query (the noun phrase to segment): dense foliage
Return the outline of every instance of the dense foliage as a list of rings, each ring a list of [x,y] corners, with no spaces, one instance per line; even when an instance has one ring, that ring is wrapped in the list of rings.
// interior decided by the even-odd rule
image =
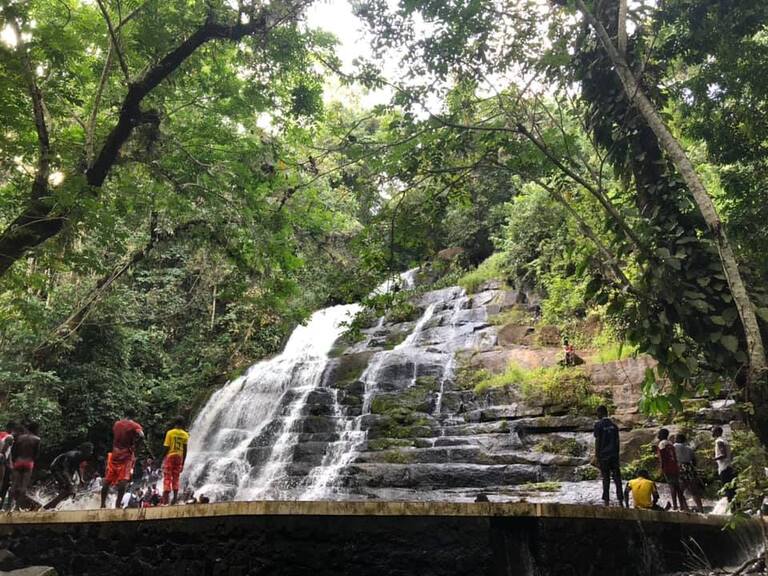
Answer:
[[[339,68],[332,37],[305,24],[307,1],[163,2],[124,0],[27,0],[0,3],[0,228],[0,360],[2,417],[42,419],[49,446],[56,447],[87,437],[103,442],[111,420],[133,405],[153,430],[178,411],[190,417],[209,391],[245,365],[279,349],[289,330],[320,305],[361,299],[386,274],[428,261],[435,276],[464,267],[476,270],[461,280],[470,291],[491,277],[542,292],[544,321],[567,326],[571,320],[597,316],[613,340],[656,357],[661,369],[646,380],[646,410],[680,409],[685,395],[734,383],[733,394],[752,406],[754,429],[768,441],[768,404],[757,346],[768,334],[766,231],[768,85],[762,72],[768,57],[768,8],[751,1],[676,0],[633,2],[621,27],[624,2],[361,0],[352,3],[372,35],[375,60],[359,62],[358,73],[335,78],[353,88],[390,86],[393,102],[364,111],[331,100],[323,90]],[[398,79],[383,79],[381,61],[403,56]],[[695,169],[689,172],[654,123],[658,119]],[[412,313],[400,298],[373,303],[396,316]],[[699,182],[717,210],[714,221],[695,189]],[[640,82],[633,93],[616,71],[624,67]],[[750,330],[750,315],[760,318],[758,330]],[[641,94],[652,114],[638,104]]]

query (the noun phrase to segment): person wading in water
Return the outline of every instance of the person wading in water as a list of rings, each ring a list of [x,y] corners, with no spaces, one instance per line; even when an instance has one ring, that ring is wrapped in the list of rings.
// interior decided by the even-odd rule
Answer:
[[[81,445],[78,449],[68,451],[57,456],[50,465],[50,470],[57,485],[58,495],[42,507],[45,509],[50,509],[54,508],[61,502],[75,494],[75,485],[73,479],[77,476],[79,482],[83,482],[80,475],[81,463],[92,459],[94,451],[93,444],[86,442]]]
[[[128,484],[132,477],[135,463],[135,450],[138,444],[144,440],[144,433],[141,425],[133,420],[135,414],[131,411],[126,411],[126,418],[116,422],[113,427],[113,451],[108,454],[106,471],[103,481],[103,485],[101,493],[101,508],[106,508],[106,501],[111,485],[117,485],[117,491],[116,508],[120,508],[121,503]]]

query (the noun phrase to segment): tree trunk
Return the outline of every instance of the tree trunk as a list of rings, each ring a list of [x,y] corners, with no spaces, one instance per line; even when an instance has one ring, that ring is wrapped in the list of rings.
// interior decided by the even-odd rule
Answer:
[[[605,28],[588,9],[583,0],[576,0],[577,6],[596,33],[611,61],[629,100],[637,109],[656,136],[662,148],[672,161],[691,193],[716,243],[724,272],[744,329],[749,365],[746,388],[746,399],[753,403],[755,413],[752,426],[764,444],[768,444],[768,393],[766,389],[766,373],[768,369],[763,341],[754,308],[739,269],[737,261],[714,204],[688,156],[681,145],[664,123],[656,108],[639,85],[624,58],[613,44]]]

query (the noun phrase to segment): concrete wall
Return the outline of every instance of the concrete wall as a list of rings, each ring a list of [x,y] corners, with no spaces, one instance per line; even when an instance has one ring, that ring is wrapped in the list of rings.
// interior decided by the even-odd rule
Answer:
[[[181,575],[200,576],[291,575],[428,576],[469,574],[476,575],[540,576],[605,575],[617,576],[656,575],[684,568],[686,558],[685,545],[702,547],[713,566],[736,565],[760,542],[761,530],[757,522],[744,524],[738,531],[722,531],[723,519],[680,514],[645,513],[595,507],[550,505],[363,502],[256,502],[188,506],[126,511],[89,511],[6,514],[0,518],[0,548],[8,548],[28,564],[53,565],[61,575]]]

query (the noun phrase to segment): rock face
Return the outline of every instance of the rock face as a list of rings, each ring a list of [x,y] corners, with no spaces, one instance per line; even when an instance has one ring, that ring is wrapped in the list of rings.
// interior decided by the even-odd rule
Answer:
[[[610,405],[622,432],[623,464],[646,455],[659,425],[637,411],[645,372],[655,364],[646,356],[605,363],[592,362],[590,350],[577,351],[587,362],[577,368],[558,368],[562,357],[557,328],[534,323],[530,306],[537,301],[534,295],[508,290],[498,283],[487,283],[480,292],[469,296],[459,287],[423,292],[412,298],[413,310],[396,318],[376,318],[352,340],[348,334],[335,341],[316,382],[309,387],[287,387],[273,408],[260,410],[273,416],[251,436],[219,427],[217,434],[232,436],[227,446],[244,446],[243,461],[213,462],[222,484],[233,488],[218,493],[217,499],[289,498],[308,499],[374,498],[392,496],[410,499],[474,500],[481,493],[500,499],[583,501],[594,485],[598,470],[589,466],[596,401]],[[693,439],[712,423],[728,423],[737,417],[730,405],[698,399],[686,405],[688,436]],[[244,473],[259,492],[242,491]],[[280,365],[289,375],[292,366]],[[531,381],[531,372],[543,381]]]
[[[313,424],[312,430],[325,436],[308,435],[295,452],[295,462],[316,465],[324,448],[329,451],[342,432],[332,433],[358,424],[363,435],[345,448],[355,451],[324,495],[332,497],[373,497],[395,491],[398,497],[470,499],[483,492],[503,499],[514,497],[519,489],[528,498],[568,500],[576,482],[593,481],[598,472],[589,465],[594,417],[591,410],[553,404],[527,397],[517,383],[476,393],[478,375],[502,374],[511,364],[526,369],[556,367],[562,358],[560,346],[534,346],[538,327],[527,320],[527,296],[491,283],[472,297],[455,288],[425,293],[415,301],[421,312],[415,321],[392,323],[382,320],[364,331],[360,340],[341,349],[326,371],[323,386],[337,395],[343,416],[322,413],[328,399],[317,394],[315,407],[308,408],[328,425]],[[646,370],[655,366],[650,358],[640,357],[600,364],[588,361],[582,368],[591,383],[592,391],[615,408],[615,417],[621,428],[625,464],[638,457],[654,438],[658,424],[639,414],[637,407]],[[705,405],[696,418],[713,421],[733,418],[726,407]],[[524,319],[517,323],[499,323],[494,320],[503,314]],[[569,484],[568,493],[559,493],[553,482]],[[552,327],[545,327],[544,341],[554,338]],[[537,484],[549,492],[536,490]]]

